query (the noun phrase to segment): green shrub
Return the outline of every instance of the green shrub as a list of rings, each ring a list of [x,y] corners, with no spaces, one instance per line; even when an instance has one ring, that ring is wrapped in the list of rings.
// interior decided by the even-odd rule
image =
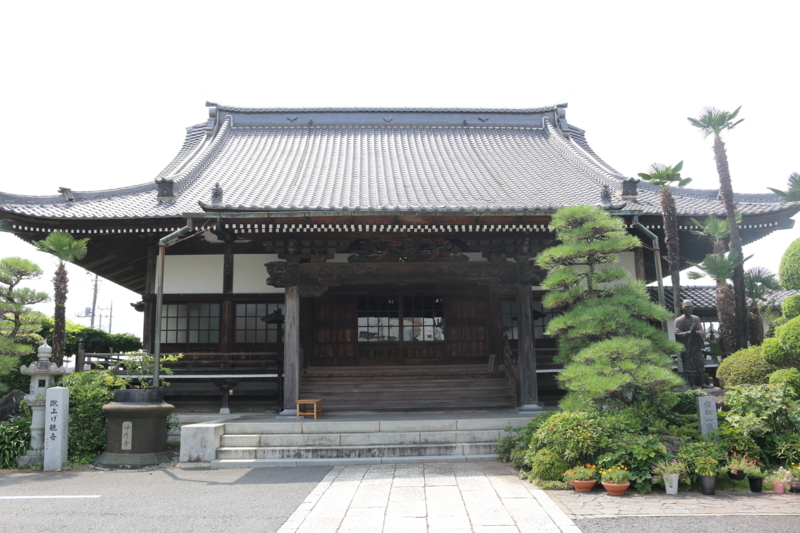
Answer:
[[[785,387],[777,385],[760,385],[756,386],[742,386],[736,387],[727,392],[725,396],[725,403],[730,409],[725,416],[725,421],[733,427],[740,430],[743,434],[752,438],[762,445],[774,434],[800,432],[800,405],[785,391]]]
[[[523,468],[525,464],[525,457],[528,451],[531,437],[548,418],[556,413],[556,411],[545,411],[529,421],[527,425],[521,428],[513,428],[509,427],[505,430],[510,434],[498,441],[497,450],[497,458],[504,462],[509,462],[517,468]]]
[[[17,458],[21,456],[25,455],[30,443],[30,429],[31,419],[29,416],[16,418],[6,421],[0,422],[0,468],[17,468]]]
[[[787,320],[790,320],[799,316],[800,316],[800,294],[794,294],[784,299],[781,305],[782,316]]]
[[[564,473],[567,470],[572,466],[561,456],[552,450],[546,449],[541,449],[533,454],[529,461],[529,465],[531,469],[529,476],[530,479],[534,479],[548,481],[561,481]]]
[[[770,442],[769,451],[769,455],[777,459],[782,463],[787,465],[795,463],[800,465],[800,432],[787,432],[774,435]]]
[[[793,368],[788,368],[784,369],[781,369],[774,372],[769,376],[769,383],[775,385],[785,385],[792,390],[791,391],[796,399],[800,396],[800,370]]]
[[[592,462],[596,455],[603,436],[603,428],[593,413],[580,411],[562,411],[556,413],[545,420],[531,439],[530,447],[533,452],[546,448],[550,450],[569,463],[568,467],[583,462]]]
[[[779,274],[780,282],[786,289],[800,289],[800,238],[790,244],[782,257],[779,269]]]
[[[683,415],[697,415],[697,398],[707,396],[707,394],[701,390],[695,389],[689,389],[687,390],[676,393],[678,401],[673,410],[678,414]]]
[[[102,411],[102,406],[113,401],[114,390],[126,387],[126,381],[108,371],[102,370],[94,370],[75,373],[70,373],[61,378],[57,385],[70,388],[70,403],[68,447],[68,456],[70,461],[78,463],[88,463],[105,450],[107,443],[106,419]]]
[[[767,362],[762,347],[752,347],[740,350],[723,359],[717,371],[717,376],[723,387],[729,387],[746,384],[766,384],[771,373],[779,368]]]

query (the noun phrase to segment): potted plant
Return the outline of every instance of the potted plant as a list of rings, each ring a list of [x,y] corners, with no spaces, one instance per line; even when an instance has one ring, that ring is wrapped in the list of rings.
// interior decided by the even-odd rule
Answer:
[[[739,455],[738,453],[734,452],[728,456],[728,460],[726,466],[728,470],[729,478],[739,481],[745,479],[745,469],[748,460],[746,456]]]
[[[674,495],[678,493],[678,485],[681,480],[688,483],[688,470],[684,462],[679,459],[667,459],[655,464],[651,469],[653,476],[651,479],[652,483],[656,484],[663,481],[667,495]]]
[[[618,465],[607,469],[600,470],[601,478],[601,483],[609,495],[616,496],[622,496],[629,487],[630,485],[630,473],[624,465]]]
[[[778,494],[783,494],[785,491],[786,485],[792,482],[793,478],[791,471],[783,467],[781,467],[771,473],[768,479],[773,485],[773,491]]]
[[[745,458],[745,463],[743,470],[748,479],[751,492],[762,492],[764,473],[757,461],[753,459],[749,459]]]
[[[792,476],[791,485],[791,492],[800,492],[800,463],[791,463],[791,468],[789,469]]]
[[[694,459],[694,469],[699,478],[701,487],[701,493],[705,495],[715,495],[716,479],[716,473],[718,466],[718,460],[714,457],[710,455],[701,456]]]
[[[596,477],[597,474],[596,465],[586,464],[584,465],[579,465],[567,471],[563,474],[563,480],[571,483],[576,492],[590,492],[596,483],[597,482]]]

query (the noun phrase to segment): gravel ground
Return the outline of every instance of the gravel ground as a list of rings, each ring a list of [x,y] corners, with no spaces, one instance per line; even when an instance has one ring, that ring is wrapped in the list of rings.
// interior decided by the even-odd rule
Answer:
[[[668,517],[621,517],[590,519],[578,519],[574,521],[583,533],[606,533],[635,532],[640,531],[650,533],[751,533],[772,531],[784,533],[800,533],[800,519],[796,516],[683,516],[679,517],[672,516]]]

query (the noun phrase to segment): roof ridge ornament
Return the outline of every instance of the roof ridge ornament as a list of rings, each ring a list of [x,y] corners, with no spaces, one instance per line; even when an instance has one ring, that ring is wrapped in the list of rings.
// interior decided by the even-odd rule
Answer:
[[[218,205],[222,202],[223,196],[223,190],[218,181],[212,189],[212,204]]]
[[[175,199],[174,186],[174,180],[166,178],[159,180],[154,180],[158,187],[157,200],[160,201],[170,201]]]
[[[632,177],[623,180],[621,188],[621,198],[628,200],[635,199],[638,195],[638,184],[640,180]]]
[[[69,202],[74,201],[74,195],[71,189],[72,188],[62,187],[58,187],[58,192],[62,194],[64,198],[64,200]]]
[[[564,137],[569,138],[571,133],[570,131],[570,127],[566,119],[566,105],[563,107],[559,107],[556,109],[557,117],[557,122],[558,126]]]
[[[209,109],[209,117],[205,127],[205,131],[207,136],[211,136],[216,131],[217,127],[218,109],[218,104],[211,102],[206,102],[206,105]]]
[[[611,186],[603,184],[600,193],[601,198],[601,202],[595,205],[601,208],[607,210],[621,210],[627,205],[627,201],[620,204],[613,204],[612,191]]]

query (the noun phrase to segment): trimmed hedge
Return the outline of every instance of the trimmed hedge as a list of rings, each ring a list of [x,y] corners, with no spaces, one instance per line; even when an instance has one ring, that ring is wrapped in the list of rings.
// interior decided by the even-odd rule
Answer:
[[[779,368],[765,360],[763,347],[759,346],[740,350],[723,359],[717,371],[717,377],[723,386],[728,388],[739,385],[751,385],[766,384],[771,373]]]
[[[800,317],[796,317],[781,325],[775,329],[775,338],[765,339],[764,346],[764,355],[767,362],[780,367],[790,367],[800,365]]]
[[[548,449],[541,449],[534,454],[530,461],[531,470],[528,478],[548,481],[561,481],[565,471],[569,469],[571,465],[566,462],[563,457]]]
[[[793,368],[787,368],[778,370],[769,375],[769,384],[784,384],[793,389],[794,395],[797,398],[800,394],[800,370]]]
[[[784,299],[781,305],[782,317],[787,321],[800,316],[800,294],[794,294]]]
[[[779,272],[780,283],[787,289],[800,289],[800,239],[797,239],[786,249],[780,263]]]

